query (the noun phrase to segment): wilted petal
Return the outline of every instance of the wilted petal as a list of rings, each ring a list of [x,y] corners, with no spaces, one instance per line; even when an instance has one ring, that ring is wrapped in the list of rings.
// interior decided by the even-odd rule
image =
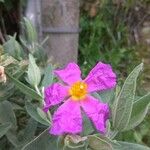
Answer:
[[[102,103],[93,97],[92,96],[88,96],[87,99],[86,99],[83,101],[81,101],[81,105],[83,109],[87,115],[92,121],[96,128],[96,129],[102,133],[105,133],[106,131],[106,121],[109,117],[109,108],[108,104]]]
[[[55,70],[55,74],[59,77],[61,77],[59,78],[65,82],[65,83],[69,84],[69,85],[73,83],[81,80],[80,75],[81,77],[81,72],[79,66],[75,63],[69,63],[64,69],[60,70]]]
[[[50,86],[45,88],[44,93],[44,99],[45,103],[44,107],[44,111],[48,111],[48,110],[50,106],[58,104],[64,100],[64,99],[68,94],[68,87],[66,87],[62,85],[59,83],[55,83]]]
[[[88,91],[91,92],[102,90],[110,89],[111,88],[115,87],[116,83],[116,75],[113,71],[110,65],[102,63],[103,62],[99,62],[90,72],[86,79],[84,80],[88,85]]]
[[[63,105],[58,108],[58,109],[54,114],[53,118],[53,122],[52,126],[50,130],[50,133],[56,135],[61,135],[66,133],[75,134],[81,132],[82,128],[82,121],[80,107],[79,103],[76,102],[69,99],[69,100],[66,101]]]

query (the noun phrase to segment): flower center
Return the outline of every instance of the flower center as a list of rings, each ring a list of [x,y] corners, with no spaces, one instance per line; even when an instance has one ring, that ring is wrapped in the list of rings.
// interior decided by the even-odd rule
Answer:
[[[72,99],[77,101],[85,98],[85,97],[87,93],[87,84],[83,82],[79,81],[77,82],[75,82],[71,87],[69,90],[69,93],[72,97]]]

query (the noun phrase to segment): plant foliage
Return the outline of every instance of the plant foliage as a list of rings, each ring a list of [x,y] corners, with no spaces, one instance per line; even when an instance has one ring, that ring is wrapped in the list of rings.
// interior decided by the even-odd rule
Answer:
[[[30,46],[36,45],[33,51],[29,51],[29,57],[21,55],[20,51],[12,50],[8,51],[7,47],[12,48],[16,45],[15,37],[11,37],[3,46],[4,51],[2,52],[0,64],[5,64],[5,68],[7,77],[7,82],[0,85],[1,89],[3,89],[0,94],[2,96],[0,99],[0,143],[1,149],[20,150],[50,150],[48,149],[57,150],[114,150],[126,150],[130,149],[137,150],[150,150],[148,147],[137,143],[133,143],[122,141],[117,136],[123,132],[127,132],[127,130],[132,130],[142,122],[147,114],[150,102],[150,93],[137,98],[136,93],[137,84],[137,79],[140,73],[143,69],[143,63],[134,68],[132,72],[128,76],[120,90],[118,88],[105,92],[92,94],[96,97],[103,97],[101,98],[111,106],[111,117],[107,125],[107,133],[104,135],[98,134],[94,129],[88,119],[83,114],[85,131],[79,135],[65,135],[57,137],[49,134],[49,128],[52,123],[51,116],[54,112],[55,107],[51,109],[46,113],[42,110],[44,102],[43,95],[43,88],[53,83],[54,78],[52,65],[46,63],[46,57],[43,61],[44,55],[40,58],[39,46],[37,46],[36,35],[29,21],[25,19],[26,28],[30,41],[26,42],[23,41],[26,45],[17,44],[20,50],[25,46],[31,48]],[[92,49],[92,45],[87,48]],[[95,30],[93,34],[98,33]],[[26,62],[23,66],[22,62]],[[13,42],[8,41],[13,39]],[[109,33],[111,38],[112,35]],[[115,43],[115,38],[113,42]],[[41,61],[45,62],[41,63]]]

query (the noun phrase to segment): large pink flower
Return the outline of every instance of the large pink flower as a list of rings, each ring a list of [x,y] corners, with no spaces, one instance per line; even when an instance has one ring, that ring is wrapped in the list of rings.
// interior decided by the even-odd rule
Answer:
[[[51,134],[57,135],[61,135],[66,133],[77,134],[75,133],[80,133],[82,130],[82,119],[80,106],[83,110],[92,121],[98,131],[105,133],[106,129],[106,121],[109,117],[109,108],[108,104],[103,103],[98,100],[90,95],[90,93],[97,91],[106,90],[115,87],[116,83],[116,76],[112,69],[110,65],[99,62],[90,72],[88,76],[83,80],[81,78],[81,73],[80,69],[76,63],[69,63],[64,69],[60,70],[56,70],[55,73],[66,85],[63,85],[59,83],[55,83],[46,88],[45,89],[45,102],[44,111],[48,111],[49,108],[54,105],[64,102],[58,109],[54,114],[50,131]]]

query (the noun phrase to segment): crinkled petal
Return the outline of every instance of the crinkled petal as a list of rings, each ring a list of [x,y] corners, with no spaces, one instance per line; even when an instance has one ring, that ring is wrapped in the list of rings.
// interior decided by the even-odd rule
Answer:
[[[82,123],[81,112],[79,103],[74,101],[70,99],[66,101],[63,105],[59,107],[57,111],[54,113],[52,126],[50,130],[50,133],[54,135],[61,135],[67,133],[74,134],[78,133],[82,131]]]
[[[96,128],[99,132],[104,133],[106,132],[106,122],[109,117],[109,108],[108,104],[100,102],[100,101],[91,96],[89,96],[83,101],[81,101],[81,106],[87,115],[92,121]]]
[[[116,75],[113,71],[110,65],[102,63],[103,62],[99,62],[90,72],[86,79],[84,80],[88,85],[88,91],[91,92],[103,90],[109,89],[115,87],[116,83]]]
[[[69,63],[64,69],[60,70],[55,70],[55,73],[61,80],[70,85],[73,84],[73,83],[81,80],[81,76],[80,78],[81,74],[81,72],[79,66],[75,63]]]
[[[54,105],[58,104],[63,101],[65,97],[69,95],[68,92],[68,87],[64,86],[59,83],[55,83],[45,88],[44,93],[44,100],[45,102],[44,109],[43,109],[45,112],[48,111],[49,107]]]

